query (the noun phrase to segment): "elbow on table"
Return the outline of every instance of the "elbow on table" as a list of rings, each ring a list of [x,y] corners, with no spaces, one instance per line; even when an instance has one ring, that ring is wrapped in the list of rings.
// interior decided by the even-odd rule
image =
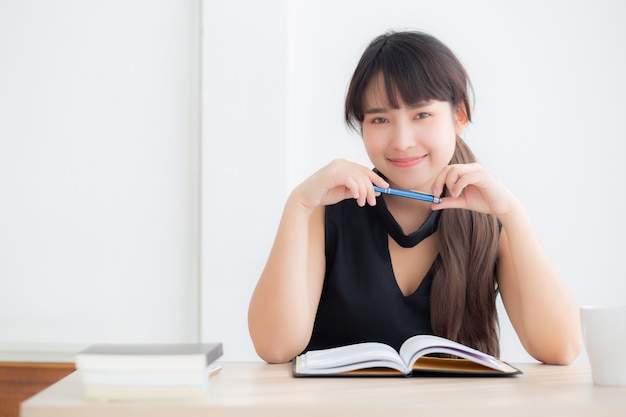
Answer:
[[[272,364],[285,363],[290,361],[296,356],[300,354],[306,347],[308,343],[308,338],[303,334],[292,334],[296,332],[289,332],[289,334],[272,332],[266,329],[260,332],[255,332],[251,330],[251,336],[255,350],[258,356],[265,361]]]
[[[293,358],[294,356],[290,355],[286,355],[279,352],[271,352],[267,354],[263,354],[263,355],[259,353],[259,355],[263,360],[269,364],[277,364],[286,363],[290,362]]]
[[[255,349],[257,354],[261,359],[270,364],[277,364],[290,362],[299,353],[293,353],[296,351],[293,349],[288,349],[279,345],[273,344],[269,344],[264,346],[260,346],[257,344],[255,344]]]
[[[577,338],[566,343],[565,342],[552,346],[548,349],[544,349],[544,351],[533,356],[538,360],[549,365],[569,365],[579,356],[582,346],[582,340]]]
[[[250,309],[248,316],[248,330],[256,352],[261,359],[271,364],[287,363],[304,351],[310,340],[312,332],[312,322],[309,327],[302,323],[306,321],[296,314],[290,314],[279,312],[278,314],[268,315],[259,314]]]

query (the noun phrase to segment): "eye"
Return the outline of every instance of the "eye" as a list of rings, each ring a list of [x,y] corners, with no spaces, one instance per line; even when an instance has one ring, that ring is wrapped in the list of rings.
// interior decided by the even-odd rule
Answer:
[[[415,117],[415,119],[423,119],[431,116],[431,114],[426,112],[420,112],[422,113],[418,113]]]
[[[386,123],[389,121],[385,118],[381,117],[376,117],[371,120],[371,122],[374,124],[379,124]]]

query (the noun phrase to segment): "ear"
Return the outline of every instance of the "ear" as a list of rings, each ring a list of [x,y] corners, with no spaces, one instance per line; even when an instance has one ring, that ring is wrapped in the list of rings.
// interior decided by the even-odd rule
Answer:
[[[461,135],[463,133],[469,122],[468,117],[465,111],[462,106],[458,105],[456,109],[455,116],[455,127],[456,133],[457,135]]]

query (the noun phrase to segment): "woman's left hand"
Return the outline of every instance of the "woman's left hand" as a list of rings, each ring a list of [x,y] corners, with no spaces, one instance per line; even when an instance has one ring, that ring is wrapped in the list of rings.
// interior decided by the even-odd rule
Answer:
[[[508,214],[518,203],[516,197],[501,183],[490,174],[478,163],[448,165],[442,170],[433,183],[432,193],[437,196],[441,196],[445,185],[449,191],[450,196],[445,196],[441,203],[433,204],[432,209],[460,208],[498,216]]]

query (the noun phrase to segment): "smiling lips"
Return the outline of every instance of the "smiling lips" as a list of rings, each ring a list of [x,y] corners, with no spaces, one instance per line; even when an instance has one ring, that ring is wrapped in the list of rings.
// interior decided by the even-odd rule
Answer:
[[[402,158],[388,158],[388,161],[392,164],[397,167],[404,168],[413,166],[419,163],[424,160],[427,156],[428,155],[423,155],[419,156]]]

